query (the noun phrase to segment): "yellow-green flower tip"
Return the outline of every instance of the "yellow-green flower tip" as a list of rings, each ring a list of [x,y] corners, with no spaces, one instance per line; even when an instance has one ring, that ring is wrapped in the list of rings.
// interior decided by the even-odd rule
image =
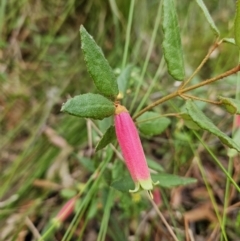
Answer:
[[[134,193],[139,191],[140,187],[140,183],[138,182],[135,183],[135,188],[133,190],[129,190],[130,193]]]
[[[151,178],[149,178],[145,180],[138,180],[138,182],[135,182],[135,188],[133,190],[129,190],[129,192],[134,193],[139,191],[140,189],[149,191],[153,189],[153,185],[156,185],[160,182],[158,181],[154,183]]]
[[[140,185],[143,190],[152,190],[153,188],[153,183],[151,178],[144,180],[139,180]]]

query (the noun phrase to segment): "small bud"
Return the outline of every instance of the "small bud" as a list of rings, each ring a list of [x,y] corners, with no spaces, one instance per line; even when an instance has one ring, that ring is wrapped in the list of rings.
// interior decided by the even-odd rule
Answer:
[[[58,226],[62,223],[73,213],[74,209],[78,196],[76,196],[72,198],[68,201],[65,204],[54,219],[53,220],[57,225]]]
[[[162,204],[161,194],[159,188],[155,188],[153,191],[153,199],[155,203],[159,206]]]
[[[240,128],[240,115],[236,115],[235,122],[235,126],[236,128]]]
[[[148,191],[151,197],[151,194],[149,190],[153,190],[153,184],[147,164],[146,160],[140,139],[138,132],[134,123],[126,108],[118,104],[117,103],[115,113],[115,123],[116,135],[127,167],[133,180],[135,184],[135,190],[128,190],[131,192],[137,192],[141,188]]]

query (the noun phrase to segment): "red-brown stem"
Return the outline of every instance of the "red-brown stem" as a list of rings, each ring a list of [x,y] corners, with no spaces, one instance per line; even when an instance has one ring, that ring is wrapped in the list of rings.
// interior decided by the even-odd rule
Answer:
[[[191,86],[183,89],[179,92],[182,93],[184,93],[200,87],[206,85],[207,85],[216,81],[220,79],[222,79],[233,74],[238,72],[239,70],[240,72],[240,65],[238,65],[232,69],[227,71],[224,73],[212,78],[206,80],[202,82]]]
[[[194,96],[186,94],[184,94],[183,97],[188,97],[186,98],[191,99],[205,102],[217,105],[219,105],[223,102],[219,101],[214,101],[206,99],[201,98]]]
[[[210,49],[207,54],[204,58],[200,64],[189,78],[184,82],[182,84],[179,89],[183,89],[193,78],[198,72],[206,62],[209,58],[212,53],[222,42],[223,41],[219,41],[218,43],[218,39],[217,39],[214,44]]]
[[[191,86],[180,90],[178,90],[158,100],[146,107],[136,114],[133,118],[133,120],[135,120],[141,115],[147,111],[164,102],[175,97],[180,96],[184,93],[200,87],[210,84],[218,80],[226,77],[236,73],[239,71],[240,71],[240,65],[237,65],[237,66],[230,70],[224,73],[212,78],[206,80],[202,82]]]

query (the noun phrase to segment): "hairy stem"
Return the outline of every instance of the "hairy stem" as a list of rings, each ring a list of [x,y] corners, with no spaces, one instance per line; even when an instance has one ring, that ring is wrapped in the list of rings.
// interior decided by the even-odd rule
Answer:
[[[238,65],[232,69],[227,71],[224,73],[212,78],[206,80],[202,82],[191,86],[186,88],[177,90],[174,92],[154,102],[148,106],[143,109],[139,112],[133,117],[133,120],[135,120],[141,115],[147,111],[151,110],[153,108],[158,105],[171,99],[175,97],[180,96],[181,97],[183,93],[187,92],[212,83],[216,81],[224,78],[231,75],[237,73],[239,70],[240,72],[240,65]]]
[[[197,100],[204,102],[211,103],[212,104],[219,105],[223,102],[219,101],[214,101],[206,99],[200,98],[199,97],[186,94],[184,94],[183,97],[186,97],[190,99]]]

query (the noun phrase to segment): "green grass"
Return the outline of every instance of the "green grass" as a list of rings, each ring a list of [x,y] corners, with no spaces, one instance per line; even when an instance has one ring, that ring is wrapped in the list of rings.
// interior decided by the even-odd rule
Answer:
[[[162,4],[158,1],[112,1],[52,1],[3,0],[0,4],[0,181],[0,240],[41,240],[41,235],[45,240],[89,240],[91,235],[96,240],[106,240],[121,241],[136,237],[140,240],[162,240],[171,240],[169,232],[144,192],[134,194],[122,193],[109,187],[112,182],[127,174],[127,170],[120,159],[116,150],[111,146],[95,154],[94,149],[101,135],[112,122],[112,118],[102,121],[88,121],[60,113],[61,105],[70,97],[84,93],[97,91],[87,71],[80,47],[79,28],[82,23],[101,47],[111,66],[116,70],[130,64],[134,66],[124,103],[133,114],[176,89],[175,83],[167,72],[161,45],[163,36],[159,11]],[[162,203],[159,209],[173,230],[179,240],[186,240],[183,216],[203,204],[209,203],[211,210],[216,217],[215,222],[205,217],[196,221],[190,221],[190,227],[196,241],[198,236],[207,241],[214,231],[214,240],[239,240],[239,209],[233,207],[240,201],[238,191],[227,177],[222,170],[221,164],[238,185],[239,181],[237,166],[239,155],[232,159],[227,156],[228,148],[223,146],[217,138],[208,133],[200,131],[196,137],[193,132],[185,127],[183,122],[180,118],[171,117],[171,125],[163,134],[153,137],[141,137],[146,155],[162,166],[167,172],[182,176],[189,176],[198,179],[197,184],[170,189],[159,189],[162,196]],[[176,1],[184,54],[186,73],[188,77],[192,74],[215,41],[215,37],[195,1]],[[239,60],[238,49],[230,44],[222,44],[190,83],[198,83],[206,79],[220,74],[236,66]],[[233,25],[235,9],[234,1],[205,1],[212,16],[223,37],[233,37]],[[190,92],[198,97],[216,100],[218,95],[235,98],[237,76],[233,75],[208,86]],[[201,108],[222,131],[230,135],[232,128],[233,118],[222,109],[213,105],[201,103]],[[51,221],[64,204],[72,197],[73,193],[81,193],[74,213],[58,228],[54,227]],[[160,114],[177,113],[184,103],[184,99],[175,98],[153,109]]]

